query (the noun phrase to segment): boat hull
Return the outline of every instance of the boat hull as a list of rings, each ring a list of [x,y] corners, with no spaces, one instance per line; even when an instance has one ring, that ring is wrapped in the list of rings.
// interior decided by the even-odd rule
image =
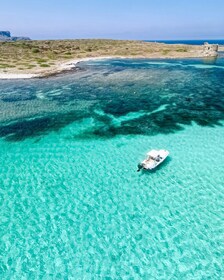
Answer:
[[[147,158],[140,164],[143,169],[146,170],[154,170],[156,168],[168,157],[169,153],[167,150],[161,150],[155,151],[157,150],[152,150],[152,151],[148,153],[148,158]]]

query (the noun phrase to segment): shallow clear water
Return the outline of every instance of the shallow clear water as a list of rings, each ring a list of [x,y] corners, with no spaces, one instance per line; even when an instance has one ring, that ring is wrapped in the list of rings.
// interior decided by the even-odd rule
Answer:
[[[199,60],[112,60],[80,63],[80,72],[47,79],[23,81],[0,81],[0,116],[1,190],[0,219],[1,223],[0,268],[2,279],[222,279],[224,275],[224,191],[224,104],[224,61],[221,57],[217,61],[207,62]],[[154,172],[136,172],[138,162],[144,159],[146,152],[154,148],[167,148],[170,152],[170,158]]]

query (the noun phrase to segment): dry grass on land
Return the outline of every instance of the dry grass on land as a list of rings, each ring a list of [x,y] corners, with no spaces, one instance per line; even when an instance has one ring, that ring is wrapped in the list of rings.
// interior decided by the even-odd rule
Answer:
[[[29,41],[7,42],[0,42],[0,72],[5,73],[11,73],[15,72],[20,73],[40,73],[49,70],[51,71],[60,64],[70,60],[91,57],[109,56],[114,57],[118,56],[125,57],[161,58],[190,57],[200,56],[198,52],[202,51],[200,46],[179,45],[170,45],[137,41],[104,40],[50,40],[48,41]]]

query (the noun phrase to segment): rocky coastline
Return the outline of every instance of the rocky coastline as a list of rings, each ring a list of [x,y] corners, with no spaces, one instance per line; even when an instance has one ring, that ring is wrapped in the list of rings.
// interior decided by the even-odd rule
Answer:
[[[11,42],[0,43],[0,44],[9,44],[4,48],[6,53],[11,46],[12,50],[7,56],[4,52],[2,52],[5,57],[5,62],[0,65],[0,79],[19,79],[42,78],[64,73],[68,71],[78,71],[78,63],[82,61],[100,59],[111,59],[116,58],[123,59],[127,58],[164,59],[191,58],[199,58],[212,59],[217,57],[218,55],[219,46],[206,43],[200,46],[179,44],[168,45],[163,43],[148,43],[137,41],[122,41],[104,40],[100,41],[92,40],[74,40],[72,41],[47,41],[43,42],[39,41],[28,41],[27,43]],[[92,50],[96,45],[98,41],[98,49],[95,51]],[[14,58],[14,65],[8,63]],[[50,56],[54,56],[54,60],[48,60]],[[112,47],[110,47],[114,44],[118,44]],[[25,65],[28,65],[27,71]],[[65,60],[66,57],[71,58]],[[66,51],[69,49],[73,51]],[[15,55],[16,50],[18,54]],[[21,58],[18,60],[19,55]]]

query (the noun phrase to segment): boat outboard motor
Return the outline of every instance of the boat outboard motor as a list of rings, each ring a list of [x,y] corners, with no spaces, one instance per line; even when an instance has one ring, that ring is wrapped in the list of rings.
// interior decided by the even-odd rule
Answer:
[[[141,163],[138,164],[138,168],[137,172],[139,172],[143,167]]]

